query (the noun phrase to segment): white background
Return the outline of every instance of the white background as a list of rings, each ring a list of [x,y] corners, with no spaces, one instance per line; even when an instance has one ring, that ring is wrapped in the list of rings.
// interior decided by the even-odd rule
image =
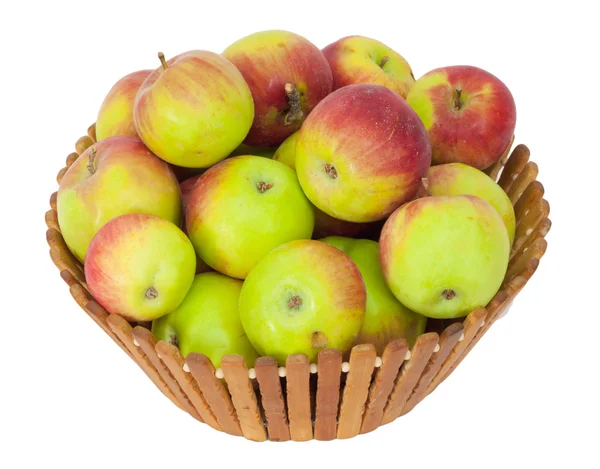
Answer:
[[[2,203],[0,310],[0,465],[4,468],[54,467],[69,468],[126,468],[249,467],[308,468],[380,467],[384,464],[412,468],[597,467],[599,407],[599,301],[598,194],[600,114],[599,33],[591,1],[548,2],[420,1],[311,2],[255,1],[134,2],[104,0],[93,2],[2,2],[0,9],[0,186]],[[134,70],[158,67],[156,52],[162,50],[168,57],[192,48],[219,51],[238,38],[255,31],[278,28],[298,32],[322,47],[350,33],[371,36],[393,47],[409,61],[417,77],[440,65],[473,64],[496,74],[512,89],[518,108],[517,143],[526,143],[539,167],[553,221],[548,250],[537,272],[506,317],[497,323],[455,373],[410,414],[368,435],[345,441],[273,444],[257,444],[215,432],[178,410],[75,304],[47,253],[44,218],[50,194],[56,190],[55,176],[79,136],[84,135],[107,91],[118,78]]]

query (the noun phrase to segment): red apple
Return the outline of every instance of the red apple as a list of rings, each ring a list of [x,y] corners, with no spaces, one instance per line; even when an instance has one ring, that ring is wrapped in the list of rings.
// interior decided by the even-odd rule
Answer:
[[[459,162],[481,169],[489,167],[499,159],[510,144],[516,124],[516,107],[511,93],[504,83],[493,75],[481,69],[470,66],[451,66],[434,70],[421,77],[413,86],[407,97],[407,102],[418,114],[428,131],[432,148],[432,162],[436,164]]]
[[[243,38],[228,47],[222,54],[239,69],[249,86],[254,100],[255,111],[253,124],[244,142],[248,145],[262,147],[276,147],[299,128],[305,118],[319,102],[332,91],[332,74],[328,62],[320,50],[305,38],[291,32],[274,30],[259,32]]]

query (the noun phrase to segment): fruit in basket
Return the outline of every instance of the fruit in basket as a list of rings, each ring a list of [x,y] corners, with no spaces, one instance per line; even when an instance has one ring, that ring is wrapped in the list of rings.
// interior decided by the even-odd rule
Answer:
[[[427,177],[427,191],[434,196],[445,196],[469,194],[482,198],[491,204],[501,216],[506,226],[511,244],[514,238],[516,220],[512,204],[508,196],[498,184],[486,174],[470,166],[460,163],[450,163],[442,165],[433,166],[429,169]]]
[[[206,355],[216,367],[220,366],[222,356],[226,354],[238,354],[244,357],[247,365],[251,368],[258,356],[247,337],[240,322],[238,303],[242,281],[230,278],[215,272],[197,274],[183,302],[171,313],[153,321],[152,331],[158,339],[167,341],[178,347],[184,357],[193,352]]]
[[[90,243],[84,265],[86,281],[91,294],[107,311],[118,314],[131,321],[150,321],[175,310],[184,299],[193,281],[195,272],[195,254],[192,244],[182,231],[172,223],[155,215],[132,213],[114,218],[101,228]]]
[[[315,207],[315,225],[313,235],[314,239],[324,238],[330,236],[340,236],[352,238],[359,238],[378,239],[383,222],[381,221],[366,223],[355,223],[337,219],[331,216]]]
[[[324,48],[323,52],[329,63],[333,74],[334,90],[348,85],[362,83],[383,85],[405,98],[415,81],[410,65],[401,55],[381,42],[367,37],[357,36],[349,36],[341,39]]]
[[[127,75],[119,80],[111,89],[101,105],[96,122],[96,138],[99,141],[112,136],[138,136],[133,119],[133,108],[136,95],[140,87],[144,81],[150,74],[152,70],[141,70]]]
[[[283,365],[288,354],[305,353],[313,363],[319,351],[324,348],[335,348],[345,353],[351,348],[362,326],[365,313],[366,293],[362,277],[356,265],[345,253],[323,242],[312,240],[298,240],[287,243],[273,250],[254,267],[243,284],[239,304],[241,321],[250,341],[260,355],[274,357]]]
[[[379,247],[376,241],[333,236],[320,240],[339,249],[345,253],[352,259],[359,269],[365,284],[367,296],[364,322],[356,343],[361,344],[370,343],[374,344],[380,357],[389,342],[399,338],[405,338],[411,348],[417,337],[425,331],[427,318],[410,310],[398,301],[386,285],[379,262]]]
[[[293,170],[282,163],[257,156],[240,156],[228,159],[209,169],[198,179],[190,194],[185,216],[187,232],[198,254],[209,266],[226,275],[237,278],[245,278],[253,267],[270,251],[280,245],[296,239],[309,239],[312,234],[314,222],[313,208],[301,189]]]
[[[194,185],[200,176],[201,175],[197,175],[189,178],[180,183],[180,187],[181,191],[183,212],[185,214],[186,209],[189,196]],[[197,274],[211,271],[212,269],[196,254],[196,272]],[[185,224],[185,219],[182,224],[184,232],[186,231]]]
[[[416,114],[398,94],[382,86],[365,84],[345,86],[335,91],[323,100],[308,117],[299,132],[296,147],[296,168],[303,190],[314,205],[331,216],[343,220],[355,222],[369,222],[383,219],[401,205],[415,196],[419,187],[421,178],[425,176],[431,160],[431,150],[426,130]]]
[[[407,307],[423,315],[434,318],[454,318],[464,316],[477,307],[484,306],[491,300],[500,287],[507,269],[510,247],[507,230],[501,217],[489,203],[478,197],[467,195],[434,196],[417,199],[396,210],[385,223],[380,240],[380,261],[387,284],[396,297]]]
[[[168,61],[159,53],[162,65],[149,76],[138,91],[134,106],[134,122],[139,135],[149,149],[167,162],[183,167],[202,168],[208,167],[227,157],[243,140],[251,126],[254,115],[254,107],[250,91],[244,79],[236,67],[220,55],[206,51],[192,51],[178,55]]]
[[[286,139],[276,150],[273,156],[273,159],[281,162],[287,165],[291,168],[295,170],[296,151],[295,151],[298,132],[295,132]]]
[[[433,164],[460,162],[482,170],[489,167],[499,159],[510,144],[516,124],[516,109],[513,97],[506,85],[495,76],[481,69],[470,66],[451,66],[433,70],[418,79],[405,99],[420,117],[428,131],[432,148]]]
[[[291,32],[274,30],[255,33],[238,40],[227,48],[223,53],[241,72],[249,86],[254,100],[255,112],[253,125],[244,142],[248,145],[262,147],[276,147],[299,128],[305,118],[319,102],[332,91],[332,74],[328,63],[320,50],[305,38]]]
[[[181,199],[179,185],[168,165],[150,152],[138,137],[109,137],[89,147],[69,168],[61,180],[57,200],[58,221],[65,241],[70,249],[80,260],[84,259],[89,244],[96,232],[106,223],[117,216],[129,213],[145,213],[157,215],[179,225],[181,217]]]

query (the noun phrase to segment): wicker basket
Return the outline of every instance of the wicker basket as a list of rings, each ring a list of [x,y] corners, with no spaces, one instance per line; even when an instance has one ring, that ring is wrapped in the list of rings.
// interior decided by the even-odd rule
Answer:
[[[68,250],[58,227],[55,192],[50,199],[51,210],[46,213],[47,237],[51,257],[76,302],[125,353],[136,362],[158,388],[176,405],[198,420],[220,431],[258,441],[270,440],[279,441],[331,440],[337,438],[349,438],[372,431],[411,410],[449,376],[495,321],[506,312],[515,297],[535,272],[547,246],[544,238],[551,226],[548,202],[543,199],[544,188],[537,180],[538,166],[529,160],[529,150],[523,145],[516,146],[508,158],[511,143],[504,156],[487,172],[507,193],[514,206],[517,221],[515,239],[505,280],[500,290],[487,306],[474,310],[461,322],[430,321],[429,331],[420,336],[410,351],[405,340],[396,340],[388,344],[380,358],[371,344],[357,345],[352,350],[347,363],[336,349],[324,349],[318,355],[318,364],[311,364],[305,355],[289,355],[285,367],[279,367],[274,359],[267,357],[258,358],[253,369],[248,370],[241,356],[226,355],[217,371],[206,356],[193,353],[184,358],[176,347],[153,336],[147,325],[131,324],[116,314],[110,314],[95,301],[87,290],[82,266]],[[83,151],[95,142],[95,126],[91,125],[87,136],[80,138],[57,177],[59,182],[67,169]]]

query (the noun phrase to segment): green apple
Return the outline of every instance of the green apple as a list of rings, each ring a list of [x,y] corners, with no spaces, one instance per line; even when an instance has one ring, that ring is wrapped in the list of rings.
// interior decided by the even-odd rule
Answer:
[[[219,367],[224,354],[240,354],[246,361],[248,367],[252,367],[258,355],[250,343],[241,325],[238,309],[238,302],[243,282],[215,272],[197,274],[186,297],[176,310],[154,321],[152,325],[152,331],[157,338],[171,343],[180,349],[184,357],[192,352],[204,354],[209,358],[215,367]]]
[[[198,254],[210,267],[228,276],[243,279],[266,254],[277,246],[296,239],[311,239],[314,223],[314,214],[312,206],[302,191],[294,171],[281,162],[257,156],[238,156],[224,161],[206,171],[195,183],[190,193],[185,216],[187,231]]]
[[[298,132],[296,132],[291,135],[278,147],[273,156],[273,159],[281,162],[287,165],[291,168],[295,170],[296,148],[296,143]]]
[[[427,184],[427,190],[430,195],[437,196],[463,195],[474,195],[487,201],[496,209],[501,216],[506,226],[511,244],[514,238],[516,220],[513,206],[508,196],[500,186],[486,174],[470,166],[460,163],[450,163],[431,167],[428,172],[427,178],[423,181]]]
[[[131,321],[149,321],[174,311],[184,299],[193,281],[195,272],[195,254],[192,244],[182,231],[172,223],[157,216],[135,213],[123,215],[113,219],[103,226],[94,237],[89,247],[84,264],[86,282],[93,297],[109,312],[118,314]]]
[[[355,263],[343,252],[323,242],[312,240],[297,240],[285,244],[273,250],[254,267],[246,279],[242,288],[239,305],[241,322],[252,344],[260,355],[274,357],[282,365],[289,354],[304,353],[313,363],[322,348],[336,348],[343,353],[348,352],[355,342],[364,320],[366,300],[366,292],[362,277]]]
[[[393,293],[402,303],[414,311],[432,318],[452,318],[464,316],[477,307],[485,306],[498,291],[506,272],[510,250],[509,236],[503,221],[497,211],[487,201],[471,195],[433,196],[417,199],[396,210],[385,223],[380,240],[380,261],[386,282]]]
[[[380,357],[388,343],[395,339],[402,338],[406,339],[411,348],[418,336],[422,334],[425,330],[427,318],[410,310],[398,301],[387,286],[379,262],[379,252],[378,243],[372,240],[358,239],[336,236],[332,236],[320,240],[339,249],[348,255],[355,263],[359,269],[364,281],[367,295],[365,320],[360,333],[356,341],[357,344],[374,344]]]

